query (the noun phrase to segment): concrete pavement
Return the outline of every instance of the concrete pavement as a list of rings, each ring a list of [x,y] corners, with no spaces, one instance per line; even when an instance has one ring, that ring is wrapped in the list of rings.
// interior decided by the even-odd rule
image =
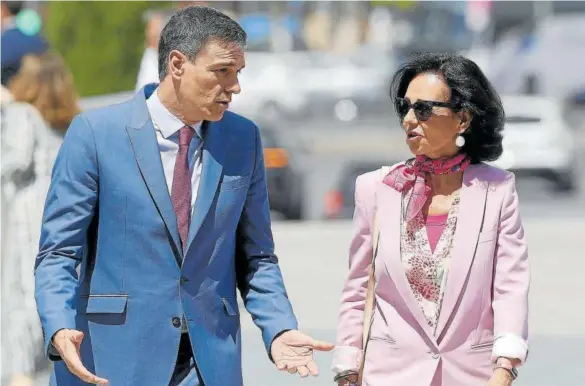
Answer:
[[[583,349],[585,345],[585,309],[580,305],[585,288],[583,277],[585,270],[585,260],[579,242],[585,232],[585,217],[565,218],[530,217],[524,221],[529,244],[532,274],[530,328],[531,334],[531,351],[528,361],[515,385],[526,386],[581,386],[585,384],[585,370]],[[340,291],[347,268],[347,256],[348,242],[351,232],[351,223],[345,221],[326,223],[293,223],[279,222],[274,224],[274,234],[276,246],[288,291],[302,330],[319,339],[334,341]],[[267,386],[284,386],[303,385],[307,386],[332,385],[332,373],[329,368],[331,360],[331,353],[319,353],[316,358],[321,370],[320,377],[301,380],[296,376],[278,372],[268,359],[261,342],[260,331],[255,327],[246,311],[242,310],[244,380],[246,385]],[[36,385],[47,385],[47,378],[40,378]]]

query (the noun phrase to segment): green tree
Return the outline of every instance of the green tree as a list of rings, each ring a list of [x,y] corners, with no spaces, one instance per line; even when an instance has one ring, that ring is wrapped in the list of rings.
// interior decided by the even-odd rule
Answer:
[[[150,9],[168,8],[173,6],[173,2],[130,1],[126,2],[118,1],[54,1],[47,4],[45,26],[45,34],[54,49],[62,55],[73,73],[76,87],[82,97],[132,90],[135,84],[140,62],[144,49],[144,38],[145,27],[143,19],[144,12]]]

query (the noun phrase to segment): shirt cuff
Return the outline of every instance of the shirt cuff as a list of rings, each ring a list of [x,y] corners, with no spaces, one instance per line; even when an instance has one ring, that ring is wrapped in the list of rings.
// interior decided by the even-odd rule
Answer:
[[[335,349],[333,354],[332,371],[337,374],[348,370],[359,371],[361,365],[362,355],[362,350],[353,346],[337,346]]]
[[[518,359],[521,365],[524,364],[528,354],[528,345],[525,339],[515,334],[509,333],[505,334],[501,334],[495,338],[492,353],[492,363],[496,361],[498,357],[503,357],[511,359]]]

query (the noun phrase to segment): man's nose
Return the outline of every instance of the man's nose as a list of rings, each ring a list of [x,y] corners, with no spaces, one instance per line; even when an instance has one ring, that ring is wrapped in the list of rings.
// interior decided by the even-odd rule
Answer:
[[[240,81],[236,79],[236,80],[231,86],[226,89],[227,92],[234,94],[239,94],[241,91],[241,87],[239,82]]]

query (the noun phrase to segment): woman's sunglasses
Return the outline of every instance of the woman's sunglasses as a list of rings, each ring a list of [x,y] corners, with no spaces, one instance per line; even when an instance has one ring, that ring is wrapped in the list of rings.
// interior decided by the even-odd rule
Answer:
[[[403,120],[410,110],[412,108],[417,119],[417,120],[422,122],[427,120],[432,116],[433,107],[445,107],[455,109],[456,105],[450,102],[431,101],[423,100],[418,100],[414,103],[412,103],[407,99],[396,97],[396,105],[398,114],[401,121]]]

